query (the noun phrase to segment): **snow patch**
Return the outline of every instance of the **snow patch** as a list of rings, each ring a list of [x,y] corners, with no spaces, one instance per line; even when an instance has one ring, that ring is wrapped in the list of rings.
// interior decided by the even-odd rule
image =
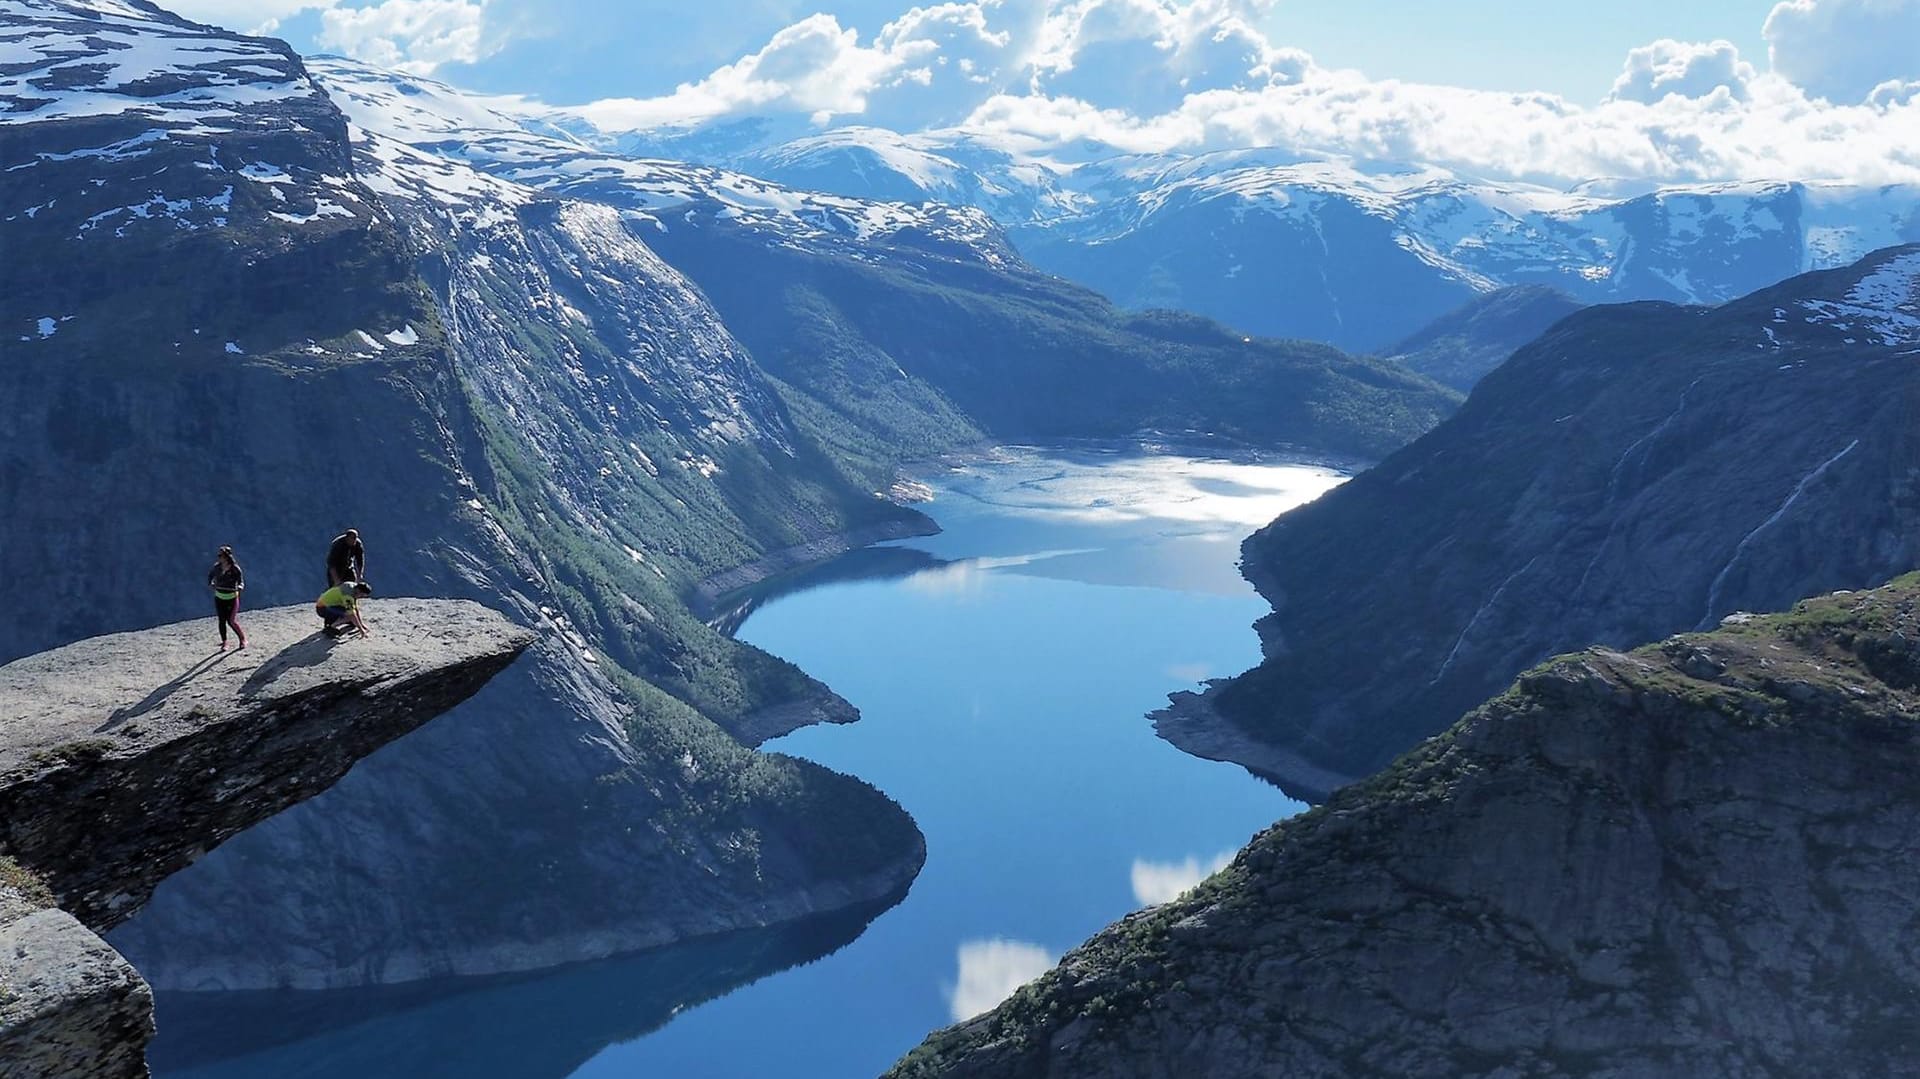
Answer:
[[[1920,253],[1909,253],[1891,259],[1863,277],[1851,287],[1840,301],[1812,299],[1801,301],[1799,306],[1808,313],[1807,323],[1829,325],[1839,331],[1854,335],[1846,338],[1847,343],[1856,343],[1862,332],[1884,348],[1920,343]]]
[[[229,341],[224,344],[224,350],[227,354],[240,355],[245,355],[244,349],[235,342]]]
[[[329,199],[320,198],[315,200],[315,210],[309,214],[299,214],[276,211],[271,211],[268,216],[292,224],[304,224],[328,217],[346,217],[351,218],[356,215],[350,210]]]
[[[400,330],[388,332],[385,336],[388,341],[396,345],[409,346],[416,344],[420,337],[409,323]]]

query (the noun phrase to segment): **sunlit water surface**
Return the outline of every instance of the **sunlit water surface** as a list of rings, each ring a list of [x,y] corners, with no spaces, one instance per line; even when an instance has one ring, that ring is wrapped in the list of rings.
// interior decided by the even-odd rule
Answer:
[[[860,929],[871,912],[786,933],[755,934],[380,1007],[376,1015],[267,1049],[207,1060],[202,1052],[154,1053],[159,1075],[203,1079],[272,1075],[550,1077],[874,1077],[934,1029],[986,1009],[1102,926],[1145,904],[1167,900],[1223,862],[1257,830],[1302,807],[1237,767],[1191,758],[1156,738],[1144,716],[1174,691],[1248,667],[1260,658],[1250,623],[1267,609],[1235,570],[1239,541],[1251,530],[1345,479],[1326,467],[1096,451],[1017,449],[929,477],[943,534],[872,549],[763,590],[739,635],[820,677],[863,710],[858,725],[808,728],[768,745],[865,779],[901,802],[926,835],[929,859],[907,898]],[[243,1022],[218,1008],[174,1009],[197,1043],[248,1025],[256,1038],[297,1010],[271,1001]]]

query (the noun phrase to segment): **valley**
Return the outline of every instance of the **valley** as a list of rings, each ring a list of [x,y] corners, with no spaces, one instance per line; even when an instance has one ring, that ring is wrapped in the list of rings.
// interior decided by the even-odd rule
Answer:
[[[609,72],[525,58],[528,28],[481,0],[329,0],[246,21],[206,0],[0,0],[0,547],[31,606],[0,624],[0,759],[14,759],[0,843],[0,1079],[289,1076],[1050,1075],[1797,1076],[1824,1060],[1861,1074],[1920,1075],[1899,909],[1909,813],[1884,771],[1906,752],[1920,475],[1920,163],[1892,132],[1920,114],[1920,69],[1895,64],[1856,102],[1770,72],[1668,38],[1638,51],[1601,103],[1367,79],[1273,43],[1273,5],[1149,0],[934,5],[869,28],[816,12],[715,69],[627,64],[617,77],[672,93],[562,104]],[[351,526],[368,539],[371,640],[303,641],[327,539]],[[235,549],[267,652],[197,661],[212,549]],[[427,706],[352,668],[394,670],[482,623],[494,650]],[[100,690],[49,735],[64,657],[111,654]],[[689,7],[605,23],[608,39],[707,17]],[[972,112],[931,107],[966,86]]]

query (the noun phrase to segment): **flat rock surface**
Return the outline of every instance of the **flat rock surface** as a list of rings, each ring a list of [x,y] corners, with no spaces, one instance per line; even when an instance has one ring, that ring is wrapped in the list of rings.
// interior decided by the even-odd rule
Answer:
[[[532,640],[532,634],[482,606],[467,601],[372,598],[362,611],[372,636],[327,639],[311,607],[294,606],[239,613],[250,647],[221,651],[213,616],[155,628],[92,638],[0,666],[0,784],[72,756],[119,758],[136,756],[251,709],[266,700],[293,698],[324,686],[369,685],[520,649]]]
[[[90,639],[0,666],[0,850],[39,876],[64,908],[97,931],[113,927],[140,908],[158,882],[237,833],[332,785],[362,758],[459,704],[515,659],[534,639],[534,633],[471,601],[399,599],[368,603],[363,612],[374,635],[328,638],[310,607],[289,607],[241,614],[250,648],[221,652],[213,618]]]

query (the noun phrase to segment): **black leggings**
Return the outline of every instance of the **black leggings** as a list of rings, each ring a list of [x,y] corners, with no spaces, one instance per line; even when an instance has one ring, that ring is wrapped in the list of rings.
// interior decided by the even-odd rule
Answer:
[[[215,598],[216,615],[219,621],[220,636],[223,642],[227,640],[227,632],[229,625],[240,639],[244,640],[245,634],[235,619],[239,597],[231,599]]]

